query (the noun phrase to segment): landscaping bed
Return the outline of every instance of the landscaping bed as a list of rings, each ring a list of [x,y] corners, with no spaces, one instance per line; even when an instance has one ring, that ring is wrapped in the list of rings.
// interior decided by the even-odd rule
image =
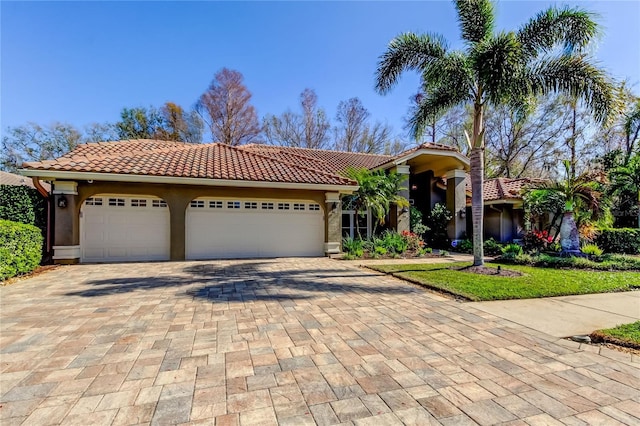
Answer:
[[[395,264],[368,266],[370,269],[389,274],[408,281],[471,301],[521,299],[612,292],[631,290],[640,286],[640,273],[628,271],[593,271],[573,269],[561,269],[502,264],[487,264],[486,268],[493,268],[495,273],[491,274],[489,269],[483,274],[465,272],[472,265],[463,261],[453,263],[427,264]],[[498,265],[502,271],[498,273]]]

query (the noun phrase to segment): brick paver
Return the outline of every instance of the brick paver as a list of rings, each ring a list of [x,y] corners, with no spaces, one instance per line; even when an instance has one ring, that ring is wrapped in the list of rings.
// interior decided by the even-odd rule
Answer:
[[[640,424],[640,363],[627,355],[559,340],[388,277],[328,258],[66,266],[0,289],[0,424],[29,424],[266,424],[307,425],[351,424],[360,425],[445,424]]]

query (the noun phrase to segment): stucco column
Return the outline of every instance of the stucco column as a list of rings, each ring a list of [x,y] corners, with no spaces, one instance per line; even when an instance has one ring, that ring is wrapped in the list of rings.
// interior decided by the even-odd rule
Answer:
[[[391,206],[389,215],[391,227],[399,233],[410,230],[410,215],[408,207],[400,207],[395,204]],[[410,166],[406,165],[397,165],[394,169],[390,170],[400,175],[405,175],[406,179],[402,182],[400,191],[398,191],[398,195],[403,197],[408,200],[410,196],[409,187],[409,182]]]
[[[191,196],[178,193],[176,194],[167,194],[164,199],[166,201],[170,211],[170,261],[180,261],[185,260],[186,254],[186,241],[185,237],[186,233],[186,209],[192,198]]]
[[[336,192],[327,192],[325,195],[325,236],[324,251],[326,255],[341,253],[342,230],[341,227],[342,214],[340,194]]]
[[[461,238],[466,231],[466,194],[465,181],[466,173],[462,170],[455,169],[446,173],[447,184],[446,195],[446,203],[447,207],[454,216],[450,222],[447,229],[449,238],[453,240]]]
[[[63,264],[79,263],[81,255],[79,230],[80,206],[76,181],[55,181],[53,192],[54,226],[53,257],[54,263]]]

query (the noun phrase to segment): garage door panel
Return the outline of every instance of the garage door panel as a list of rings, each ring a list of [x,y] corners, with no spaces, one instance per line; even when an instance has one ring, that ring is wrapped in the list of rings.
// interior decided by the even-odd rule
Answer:
[[[119,201],[118,205],[109,205],[105,202],[101,205],[86,205],[93,202],[93,198],[88,199],[83,206],[81,226],[81,249],[83,262],[126,261],[169,260],[169,209],[158,204],[159,199],[122,196],[118,195],[114,197],[125,202]]]
[[[222,200],[224,208],[209,209],[191,207],[187,209],[187,259],[194,259],[268,257],[297,256],[319,256],[323,254],[324,224],[322,211],[308,211],[307,206],[313,203],[298,201],[294,202],[306,205],[304,211],[293,211],[293,201],[284,202],[276,200],[260,201],[244,200],[240,202],[241,208],[226,208],[230,205],[227,200]],[[289,210],[278,210],[279,204],[289,204]],[[273,209],[263,208],[265,203],[273,205]],[[253,204],[260,208],[244,208]],[[208,206],[212,204],[206,202],[200,205]]]

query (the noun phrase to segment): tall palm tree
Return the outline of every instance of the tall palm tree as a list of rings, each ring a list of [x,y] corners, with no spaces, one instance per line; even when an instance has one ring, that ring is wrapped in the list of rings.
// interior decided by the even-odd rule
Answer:
[[[376,90],[383,94],[390,91],[405,70],[414,70],[421,73],[423,97],[411,120],[411,130],[419,138],[431,116],[442,113],[460,104],[471,104],[473,108],[473,128],[471,137],[467,135],[471,164],[474,265],[483,265],[483,198],[482,193],[484,174],[484,110],[487,105],[509,104],[522,114],[526,113],[532,96],[561,92],[582,99],[591,109],[598,120],[604,120],[608,113],[612,98],[612,88],[604,71],[596,67],[581,51],[597,34],[597,26],[591,14],[578,8],[551,8],[540,13],[516,31],[496,32],[494,28],[495,15],[493,2],[489,0],[455,0],[455,4],[464,45],[463,49],[451,50],[442,36],[431,34],[404,33],[392,39],[386,51],[380,58],[376,74]]]
[[[640,228],[640,153],[637,153],[627,161],[625,165],[618,166],[610,172],[612,192],[620,196],[624,196],[626,194],[637,194],[638,216],[638,228]]]

